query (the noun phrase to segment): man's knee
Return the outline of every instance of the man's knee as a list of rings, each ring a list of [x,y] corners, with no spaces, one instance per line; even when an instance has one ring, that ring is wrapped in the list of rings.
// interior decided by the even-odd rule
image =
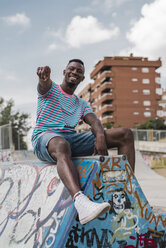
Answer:
[[[53,158],[56,157],[56,158],[61,155],[62,157],[62,155],[66,155],[71,156],[71,151],[69,143],[63,138],[61,137],[57,137],[53,138],[49,141],[48,146],[48,150],[50,154]]]
[[[121,128],[122,139],[124,143],[125,142],[129,143],[134,141],[134,138],[132,130],[129,128]]]

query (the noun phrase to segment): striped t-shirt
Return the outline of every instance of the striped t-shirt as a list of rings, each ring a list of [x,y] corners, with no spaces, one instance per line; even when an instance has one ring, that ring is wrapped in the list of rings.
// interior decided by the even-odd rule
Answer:
[[[69,95],[62,90],[60,86],[53,82],[52,81],[52,86],[50,90],[46,94],[42,95],[39,92],[38,95],[37,114],[36,125],[33,131],[32,136],[32,143],[34,150],[36,146],[38,138],[45,132],[76,132],[75,128],[81,118],[82,119],[87,114],[93,112],[91,108],[86,101],[78,97],[74,93],[73,95]]]

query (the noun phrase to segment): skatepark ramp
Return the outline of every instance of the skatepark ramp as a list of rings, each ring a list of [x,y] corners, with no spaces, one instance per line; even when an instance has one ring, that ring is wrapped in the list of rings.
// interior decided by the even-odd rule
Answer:
[[[153,209],[150,205],[129,165],[126,156],[122,155],[116,155],[114,156],[99,156],[75,158],[73,161],[78,170],[80,178],[82,190],[94,201],[99,202],[107,201],[111,204],[111,208],[109,212],[90,222],[85,225],[79,223],[72,199],[60,180],[55,165],[37,161],[28,161],[8,163],[1,163],[0,170],[0,247],[5,248],[37,248],[41,247],[48,248],[85,248],[89,247],[98,248],[132,248],[137,247],[162,248],[166,247],[166,213],[154,213]]]

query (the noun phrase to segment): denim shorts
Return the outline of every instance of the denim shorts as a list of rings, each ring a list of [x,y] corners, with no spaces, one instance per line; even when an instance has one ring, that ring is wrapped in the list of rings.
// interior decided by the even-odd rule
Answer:
[[[78,133],[68,133],[64,132],[52,133],[45,133],[39,137],[34,153],[38,158],[39,159],[43,161],[55,162],[55,161],[50,155],[47,148],[49,141],[53,138],[58,136],[64,138],[69,144],[71,149],[72,155],[72,157],[87,156],[89,156],[93,154],[94,150],[94,144],[96,140],[96,139],[92,132],[90,131],[86,132]]]

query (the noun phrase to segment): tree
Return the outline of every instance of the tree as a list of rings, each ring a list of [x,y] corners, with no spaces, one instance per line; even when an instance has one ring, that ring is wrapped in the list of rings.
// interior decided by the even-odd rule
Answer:
[[[166,130],[166,126],[163,121],[162,119],[156,118],[155,119],[149,120],[148,121],[144,123],[139,126],[138,125],[138,129],[147,129],[162,130]]]
[[[113,124],[109,122],[106,123],[105,124],[104,122],[103,127],[107,129],[111,129],[113,126]]]
[[[5,102],[6,101],[2,98],[0,98],[0,126],[3,125],[11,123],[12,129],[12,139],[16,150],[21,149],[27,149],[27,145],[25,141],[24,142],[24,137],[26,136],[28,131],[30,130],[31,126],[29,126],[28,121],[30,115],[26,113],[15,112],[13,111],[14,101],[11,99]]]

